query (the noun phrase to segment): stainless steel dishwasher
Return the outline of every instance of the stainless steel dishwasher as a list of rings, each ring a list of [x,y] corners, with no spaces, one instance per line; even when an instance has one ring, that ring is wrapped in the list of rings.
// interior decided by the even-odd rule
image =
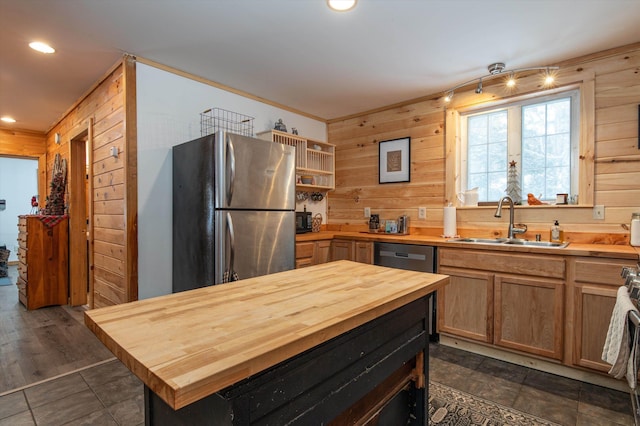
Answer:
[[[375,242],[374,247],[374,264],[389,267],[401,269],[434,273],[436,268],[436,247],[419,245],[394,243]],[[438,342],[439,338],[436,329],[437,312],[436,293],[434,292],[429,296],[428,311],[429,325],[428,323],[429,337],[430,341]]]

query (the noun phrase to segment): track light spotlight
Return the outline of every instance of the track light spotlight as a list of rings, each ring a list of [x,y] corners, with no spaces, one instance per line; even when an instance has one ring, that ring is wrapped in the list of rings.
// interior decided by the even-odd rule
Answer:
[[[444,102],[450,102],[452,100],[454,93],[455,92],[451,91],[447,93],[444,99]]]
[[[477,94],[481,94],[483,92],[482,79],[483,78],[480,78],[476,89],[475,92]]]
[[[553,84],[555,79],[554,80],[554,76],[550,73],[549,68],[547,68],[544,82],[546,86],[549,86]]]

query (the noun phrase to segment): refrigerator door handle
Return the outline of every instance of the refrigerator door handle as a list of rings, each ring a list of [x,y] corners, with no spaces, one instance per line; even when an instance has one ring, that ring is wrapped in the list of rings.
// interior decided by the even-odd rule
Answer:
[[[229,263],[228,268],[225,272],[223,282],[230,282],[237,281],[239,278],[237,274],[234,270],[235,244],[235,235],[233,223],[231,215],[228,211],[226,214],[227,229],[229,237]]]
[[[235,150],[231,138],[227,135],[227,150],[226,150],[228,178],[227,182],[226,195],[227,200],[226,201],[227,206],[230,206],[233,194],[233,190],[235,178]]]

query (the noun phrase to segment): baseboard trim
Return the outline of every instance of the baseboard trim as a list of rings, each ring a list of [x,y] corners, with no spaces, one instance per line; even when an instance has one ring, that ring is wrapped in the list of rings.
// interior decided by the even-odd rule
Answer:
[[[631,391],[625,381],[624,381],[577,369],[531,357],[502,350],[443,335],[441,333],[440,338],[440,344],[446,346],[453,347],[492,358],[497,359],[541,371],[608,388],[623,392]]]

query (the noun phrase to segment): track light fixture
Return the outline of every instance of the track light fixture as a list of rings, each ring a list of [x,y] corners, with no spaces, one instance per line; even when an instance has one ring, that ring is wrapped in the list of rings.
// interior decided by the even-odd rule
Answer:
[[[512,88],[516,86],[516,73],[529,71],[540,70],[545,71],[544,76],[544,85],[549,86],[553,84],[554,78],[552,70],[557,70],[560,68],[556,66],[531,67],[509,70],[505,70],[506,66],[503,62],[491,63],[487,68],[490,74],[467,81],[445,91],[444,102],[450,102],[454,95],[455,90],[468,85],[477,81],[478,82],[474,93],[483,94],[483,80],[487,80],[509,72],[509,76],[505,84],[507,87]]]
[[[482,78],[480,78],[476,89],[475,92],[477,94],[481,94],[483,91],[482,82]]]

